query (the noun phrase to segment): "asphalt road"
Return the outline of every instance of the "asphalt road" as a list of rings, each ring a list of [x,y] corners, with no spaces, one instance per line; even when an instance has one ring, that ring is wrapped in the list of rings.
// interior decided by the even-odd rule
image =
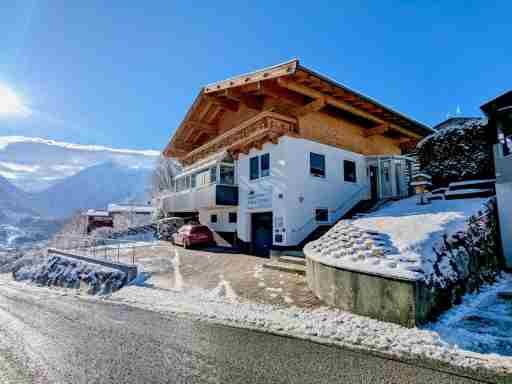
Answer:
[[[246,330],[216,325],[182,316],[167,316],[127,306],[81,300],[72,296],[57,297],[42,290],[27,290],[7,284],[0,284],[0,383],[264,383],[476,383],[471,380],[427,369],[305,341]]]

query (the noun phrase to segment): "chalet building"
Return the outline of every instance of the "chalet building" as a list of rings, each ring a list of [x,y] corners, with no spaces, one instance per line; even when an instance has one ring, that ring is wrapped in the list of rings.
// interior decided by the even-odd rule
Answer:
[[[220,233],[233,234],[254,253],[264,255],[272,248],[296,247],[320,226],[331,225],[362,200],[409,196],[407,175],[410,167],[410,159],[402,155],[402,147],[417,141],[433,132],[430,128],[299,64],[298,59],[285,63],[208,85],[202,89],[163,152],[165,156],[177,158],[184,166],[183,172],[177,176],[175,188],[163,200],[163,207],[170,214],[177,216],[197,215],[199,221]]]
[[[481,110],[489,117],[489,133],[493,137],[494,147],[494,156],[496,175],[496,192],[502,244],[507,269],[512,269],[512,90],[481,106]]]

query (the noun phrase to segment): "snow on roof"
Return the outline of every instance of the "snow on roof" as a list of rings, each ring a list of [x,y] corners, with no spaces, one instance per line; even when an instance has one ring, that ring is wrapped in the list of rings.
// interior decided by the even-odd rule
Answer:
[[[416,182],[411,182],[410,185],[413,186],[431,185],[432,185],[432,183],[428,181],[418,181]]]
[[[418,173],[414,175],[413,178],[423,177],[424,178],[431,180],[431,176],[427,174],[423,173]]]
[[[445,135],[450,134],[457,132],[461,134],[466,130],[470,129],[479,128],[488,125],[488,118],[481,118],[477,117],[473,118],[460,118],[453,118],[449,119],[442,123],[437,125],[438,130],[434,133],[422,139],[417,145],[418,148],[428,141],[435,139],[443,139]]]
[[[108,212],[125,212],[146,213],[151,213],[154,211],[154,207],[147,205],[125,205],[113,204],[109,204],[108,207]]]
[[[85,212],[86,217],[87,216],[98,216],[107,217],[110,215],[108,211],[98,210],[90,209]]]
[[[433,262],[435,258],[432,247],[442,239],[443,234],[452,234],[465,228],[467,219],[481,210],[486,199],[478,198],[455,200],[437,200],[427,205],[418,205],[415,196],[389,204],[377,211],[358,219],[340,221],[325,235],[318,240],[307,244],[304,251],[308,257],[318,262],[340,268],[389,277],[411,280],[429,280],[433,274]],[[443,276],[449,276],[452,272],[450,264],[441,265]]]

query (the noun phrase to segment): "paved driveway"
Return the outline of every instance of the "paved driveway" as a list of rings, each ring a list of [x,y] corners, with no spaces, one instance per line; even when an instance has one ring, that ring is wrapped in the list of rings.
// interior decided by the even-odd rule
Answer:
[[[158,246],[142,249],[137,252],[137,263],[143,265],[145,271],[149,272],[153,275],[147,283],[164,289],[177,288],[195,288],[214,289],[222,285],[239,297],[255,302],[282,305],[292,305],[308,308],[318,307],[323,305],[307,287],[305,277],[294,273],[290,273],[263,268],[263,264],[270,259],[231,252],[228,248],[184,249],[161,241]]]

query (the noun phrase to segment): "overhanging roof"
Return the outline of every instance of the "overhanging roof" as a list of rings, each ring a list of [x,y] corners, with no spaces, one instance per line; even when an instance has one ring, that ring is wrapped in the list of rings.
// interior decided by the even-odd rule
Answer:
[[[385,124],[390,126],[396,131],[408,134],[416,138],[422,138],[434,132],[431,128],[384,105],[327,77],[301,65],[299,60],[295,59],[290,61],[209,84],[202,88],[171,141],[164,150],[164,154],[169,156],[190,151],[201,142],[201,135],[207,135],[203,132],[215,132],[215,126],[224,113],[231,111],[236,111],[236,98],[254,102],[255,96],[269,91],[271,96],[277,97],[281,94],[289,95],[294,102],[305,104],[312,100],[317,100],[326,106],[337,108],[344,112],[366,120],[375,125]],[[198,127],[198,133],[194,138],[193,131],[194,127]],[[215,108],[209,107],[214,102]]]

